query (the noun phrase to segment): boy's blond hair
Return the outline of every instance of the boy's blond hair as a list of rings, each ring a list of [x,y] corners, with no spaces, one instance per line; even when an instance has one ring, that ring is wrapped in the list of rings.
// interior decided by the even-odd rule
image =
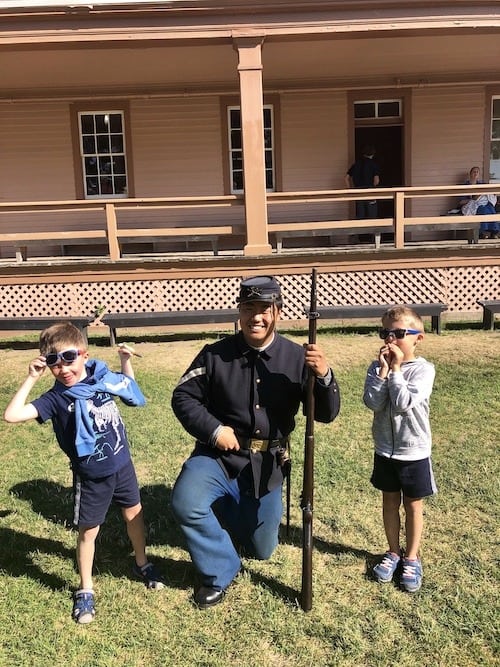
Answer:
[[[72,346],[77,349],[83,350],[87,350],[87,344],[82,332],[70,322],[61,322],[50,326],[41,332],[39,342],[40,353],[44,356],[52,352],[56,352],[67,346]]]
[[[402,306],[394,306],[388,309],[382,316],[382,323],[384,324],[388,321],[396,321],[404,319],[413,327],[422,331],[424,331],[424,326],[422,318],[410,307],[401,305]]]

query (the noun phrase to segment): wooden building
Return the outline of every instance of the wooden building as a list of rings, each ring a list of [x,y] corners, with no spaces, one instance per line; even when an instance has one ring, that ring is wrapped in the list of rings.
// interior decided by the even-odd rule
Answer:
[[[18,2],[3,1],[0,8],[0,316],[59,314],[105,310],[164,310],[232,307],[235,284],[240,276],[267,271],[280,275],[289,294],[287,318],[300,318],[311,265],[322,273],[324,303],[446,301],[450,311],[475,311],[477,298],[499,298],[500,240],[466,243],[478,221],[444,215],[455,207],[470,167],[480,166],[486,184],[481,191],[493,193],[500,180],[500,18],[499,1],[358,0],[334,1],[217,0]],[[377,222],[354,221],[353,192],[345,189],[346,170],[367,143],[374,145],[381,172]],[[357,197],[374,198],[374,192],[357,192]]]

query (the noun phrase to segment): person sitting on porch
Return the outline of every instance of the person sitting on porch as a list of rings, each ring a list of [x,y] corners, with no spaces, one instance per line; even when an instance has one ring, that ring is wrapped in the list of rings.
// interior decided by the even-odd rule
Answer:
[[[459,204],[462,214],[467,215],[489,215],[496,214],[496,209],[497,197],[493,194],[486,193],[478,195],[471,195],[460,200]],[[500,222],[480,222],[480,238],[486,239],[491,238],[496,239],[500,238]],[[479,178],[480,174],[480,168],[474,165],[469,172],[469,178],[465,181],[465,185],[469,185],[484,184],[484,181]]]

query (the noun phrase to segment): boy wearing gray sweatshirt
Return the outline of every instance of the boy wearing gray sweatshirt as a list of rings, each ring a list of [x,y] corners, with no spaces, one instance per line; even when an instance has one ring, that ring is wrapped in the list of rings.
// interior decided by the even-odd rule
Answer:
[[[367,372],[363,397],[364,404],[374,412],[372,429],[375,451],[371,483],[383,493],[383,521],[389,549],[373,569],[374,578],[381,583],[391,582],[396,571],[401,566],[400,586],[407,592],[414,592],[420,589],[422,582],[422,566],[419,552],[423,528],[423,498],[437,492],[431,464],[431,434],[429,418],[429,403],[435,375],[435,365],[416,355],[417,344],[424,339],[423,321],[416,312],[405,306],[395,306],[383,314],[380,338],[384,341],[376,360],[372,362]],[[405,518],[406,548],[404,553],[400,545],[400,504],[404,506]]]

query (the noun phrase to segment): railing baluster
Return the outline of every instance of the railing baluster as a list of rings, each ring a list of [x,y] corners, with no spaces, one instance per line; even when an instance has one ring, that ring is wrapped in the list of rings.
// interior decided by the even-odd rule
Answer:
[[[110,259],[113,261],[117,261],[121,256],[117,233],[117,224],[115,207],[113,203],[106,203],[105,207],[107,231]]]

